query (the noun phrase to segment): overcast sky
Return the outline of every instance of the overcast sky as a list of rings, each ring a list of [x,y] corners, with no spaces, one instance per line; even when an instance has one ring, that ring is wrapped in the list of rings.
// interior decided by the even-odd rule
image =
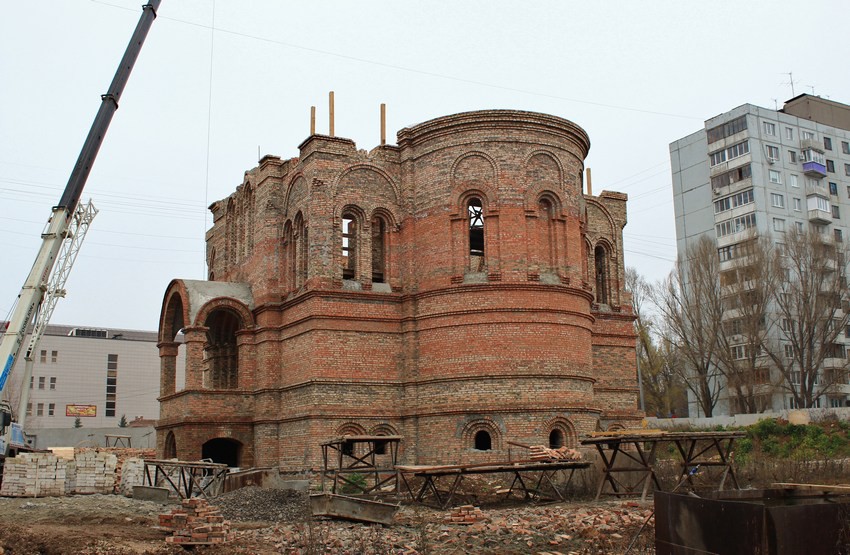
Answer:
[[[319,133],[327,133],[327,92],[336,91],[336,134],[356,141],[358,148],[371,149],[379,143],[379,103],[388,104],[388,141],[403,127],[461,111],[496,108],[538,111],[570,119],[588,131],[592,145],[586,165],[592,169],[594,193],[612,189],[629,195],[624,259],[653,281],[667,275],[676,256],[668,143],[702,128],[704,120],[747,102],[771,108],[792,96],[788,72],[793,72],[795,93],[809,92],[850,103],[850,40],[827,31],[850,14],[846,0],[771,1],[598,1],[504,2],[500,1],[356,2],[261,0],[164,0],[83,193],[100,209],[68,282],[68,296],[58,304],[53,323],[156,330],[163,292],[172,277],[205,279],[203,232],[211,223],[206,206],[232,193],[246,170],[256,165],[258,152],[292,158],[309,132],[309,107],[317,105]],[[141,0],[31,0],[4,3],[0,24],[0,320],[7,316],[35,257],[50,208],[57,203],[99,105],[139,17]]]

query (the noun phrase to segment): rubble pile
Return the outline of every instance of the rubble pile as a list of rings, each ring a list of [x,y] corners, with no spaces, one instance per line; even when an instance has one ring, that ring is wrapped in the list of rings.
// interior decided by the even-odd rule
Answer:
[[[529,458],[533,461],[543,461],[582,460],[582,454],[580,451],[563,446],[559,448],[552,449],[541,445],[537,445],[529,447]]]
[[[216,499],[224,516],[229,520],[247,522],[257,521],[276,522],[285,521],[289,522],[306,520],[310,514],[308,493],[287,489],[266,489],[254,486],[250,486],[220,495]]]
[[[174,533],[166,538],[166,542],[180,544],[214,544],[223,543],[231,539],[230,524],[221,514],[218,508],[210,505],[205,499],[193,498],[182,500],[181,508],[175,509],[169,513],[159,514],[159,525]]]
[[[392,552],[407,555],[430,553],[518,553],[574,555],[622,553],[651,512],[650,505],[633,502],[603,502],[591,504],[560,504],[540,506],[491,507],[484,513],[472,506],[460,507],[445,511],[419,506],[404,506],[397,514],[392,527],[371,526],[341,520],[281,521],[269,528],[241,529],[236,532],[236,538],[240,545],[273,540],[275,547],[283,553],[326,552],[345,554],[375,554]],[[645,553],[655,538],[651,521],[633,553]],[[475,522],[450,521],[451,516],[465,516],[474,515]]]

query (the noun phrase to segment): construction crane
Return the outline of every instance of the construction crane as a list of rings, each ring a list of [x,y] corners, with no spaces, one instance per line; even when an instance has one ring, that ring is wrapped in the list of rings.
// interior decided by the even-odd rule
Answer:
[[[90,203],[81,206],[79,201],[96,157],[135,62],[158,10],[161,0],[149,0],[143,7],[142,14],[107,92],[101,96],[101,104],[58,204],[52,208],[37,256],[20,292],[0,344],[0,398],[24,344],[28,328],[34,326],[24,358],[28,361],[23,378],[21,398],[16,415],[19,422],[14,422],[11,404],[7,401],[0,401],[0,460],[18,448],[23,447],[22,422],[25,418],[28,399],[28,384],[32,370],[32,356],[58,299],[64,296],[64,284],[88,227],[97,211]]]

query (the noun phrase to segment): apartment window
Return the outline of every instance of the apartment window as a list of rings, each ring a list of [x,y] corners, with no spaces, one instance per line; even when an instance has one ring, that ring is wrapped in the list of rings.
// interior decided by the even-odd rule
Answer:
[[[728,160],[731,160],[749,153],[749,146],[748,141],[743,141],[727,148],[710,154],[710,165],[714,166]]]
[[[768,122],[763,122],[764,133],[767,135],[775,136],[776,134],[776,126],[774,123]]]
[[[831,205],[831,210],[832,216],[835,220],[840,218],[839,207],[838,205]]]
[[[52,417],[53,416],[55,415],[55,403],[50,403],[48,406],[48,416]]]
[[[751,166],[747,164],[711,178],[711,182],[712,188],[717,189],[717,188],[727,186],[731,184],[751,177]]]
[[[45,386],[46,378],[42,376],[43,377],[39,377],[38,385],[38,389],[43,390],[45,389]]]
[[[780,323],[780,327],[783,331],[787,332],[791,330],[792,328],[792,322],[791,320],[787,318],[783,318]]]
[[[51,354],[51,363],[56,363],[58,359],[58,351],[52,351]]]
[[[837,190],[837,184],[833,182],[829,182],[829,191],[831,195],[838,195]]]
[[[794,136],[793,128],[789,127],[785,127],[785,138],[789,140],[793,140]]]
[[[31,416],[32,414],[32,402],[29,402],[27,405],[26,414],[27,416]]]
[[[794,354],[793,345],[789,344],[784,344],[784,353],[786,358],[793,358]]]
[[[748,189],[725,198],[715,201],[715,214],[723,212],[730,209],[750,204],[754,201],[753,189]]]
[[[850,164],[845,163],[844,165],[845,175],[850,176]]]
[[[799,177],[795,174],[790,174],[789,177],[789,183],[791,187],[799,187],[798,178]]]
[[[796,151],[790,150],[788,150],[788,155],[789,163],[794,164],[798,163],[797,162],[797,155]]]
[[[31,376],[29,387],[31,389],[33,389],[34,381],[34,376]]]
[[[810,131],[805,130],[801,130],[801,139],[804,140],[810,140],[814,139],[814,133]]]
[[[831,211],[829,202],[826,198],[819,196],[809,196],[808,199],[808,209],[815,209],[827,212]]]
[[[781,182],[781,174],[779,171],[773,170],[769,170],[769,181],[772,183],[780,184]]]
[[[836,242],[841,243],[843,242],[843,233],[841,229],[834,229],[834,238]]]
[[[831,138],[827,137],[823,137],[824,149],[827,150],[832,150],[832,142]]]
[[[722,222],[716,225],[716,231],[717,237],[721,237],[755,227],[756,223],[756,215],[752,213]]]
[[[802,151],[802,162],[813,162],[824,165],[827,163],[825,157],[822,153],[812,149],[807,149]]]
[[[801,211],[801,199],[799,198],[793,198],[793,207],[794,211]]]
[[[779,148],[775,146],[770,145],[766,145],[767,156],[769,160],[775,161],[779,160]]]
[[[747,345],[738,345],[730,348],[730,352],[734,360],[741,360],[746,359],[749,355],[749,349]]]
[[[708,143],[712,143],[740,132],[747,129],[747,123],[746,116],[741,116],[736,119],[707,130],[707,137]]]
[[[55,377],[50,377],[49,388],[51,390],[55,390],[56,388],[57,378]]]
[[[833,160],[826,159],[826,164],[827,172],[832,173],[836,172],[835,171],[835,165]]]
[[[779,232],[785,232],[785,219],[775,218],[773,220],[773,230]]]
[[[803,223],[801,222],[795,222],[795,227],[797,232],[799,233],[803,233],[804,229]]]
[[[45,350],[41,350],[40,353],[40,362],[42,363],[46,363],[47,361],[47,351]]]
[[[841,142],[842,148],[842,152],[845,154],[850,154],[850,143],[847,142],[849,141],[843,141]]]
[[[775,193],[771,193],[771,203],[773,207],[781,208],[785,207],[784,199],[783,195]]]
[[[37,405],[37,409],[36,416],[43,416],[44,414],[44,403],[38,403]]]

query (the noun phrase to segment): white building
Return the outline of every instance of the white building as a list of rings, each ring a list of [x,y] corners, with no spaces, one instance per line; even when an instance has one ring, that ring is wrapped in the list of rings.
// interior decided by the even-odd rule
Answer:
[[[705,234],[715,240],[722,267],[737,244],[745,240],[752,231],[777,235],[791,229],[821,233],[839,243],[849,242],[848,229],[850,222],[850,106],[804,94],[789,100],[779,111],[746,104],[707,120],[703,129],[670,144],[678,254],[683,257],[687,247]],[[850,385],[839,385],[834,392],[818,400],[820,406],[850,406]],[[790,393],[779,390],[770,394],[769,403],[774,410],[794,408]],[[727,396],[722,394],[714,414],[728,414],[735,411]],[[694,399],[689,399],[691,414],[696,415],[699,409]],[[841,342],[850,343],[849,337],[842,337]]]
[[[84,428],[117,427],[123,415],[129,423],[138,417],[156,420],[159,414],[159,376],[160,366],[156,332],[130,330],[49,325],[36,350],[31,381],[29,385],[29,399],[25,429],[30,430],[49,428],[72,428],[77,417]],[[20,398],[21,379],[24,373],[24,362],[22,354],[14,369],[4,395],[17,411]]]

